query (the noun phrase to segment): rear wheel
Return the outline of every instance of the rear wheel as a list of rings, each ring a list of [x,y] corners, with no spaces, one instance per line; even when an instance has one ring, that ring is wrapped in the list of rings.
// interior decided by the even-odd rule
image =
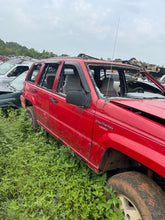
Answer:
[[[106,186],[108,187],[112,186],[113,188],[116,192],[116,196],[121,200],[121,203],[118,208],[123,209],[124,220],[128,220],[164,220],[165,218],[165,195],[164,193],[158,185],[153,181],[144,175],[140,173],[129,171],[131,172],[126,172],[115,175],[109,179]],[[107,199],[110,199],[110,195],[106,192]]]
[[[32,106],[28,107],[27,106],[26,113],[28,116],[28,117],[31,121],[31,123],[32,127],[37,128],[39,126],[37,122],[34,110]]]

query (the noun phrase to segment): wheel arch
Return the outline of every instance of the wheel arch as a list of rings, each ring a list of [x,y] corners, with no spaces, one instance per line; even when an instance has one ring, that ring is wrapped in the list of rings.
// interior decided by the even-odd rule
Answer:
[[[115,149],[111,148],[107,148],[104,152],[102,156],[102,157],[99,169],[103,171],[103,172],[118,169],[127,169],[133,167],[137,167],[139,163],[135,160],[131,158],[123,153]]]
[[[25,99],[25,106],[26,108],[30,106],[33,106],[32,102],[27,99]]]
[[[118,168],[127,168],[131,167],[133,162],[133,165],[138,166],[138,164],[141,164],[151,170],[157,173],[164,178],[165,178],[165,155],[161,154],[156,150],[158,149],[152,149],[149,145],[149,143],[146,147],[146,140],[144,139],[140,142],[135,141],[137,140],[130,139],[118,134],[114,133],[108,133],[100,138],[98,142],[98,147],[99,145],[101,149],[104,149],[101,155],[99,156],[100,160],[99,166],[99,170],[104,171],[113,170],[111,169],[115,167]],[[114,161],[116,160],[117,162]]]

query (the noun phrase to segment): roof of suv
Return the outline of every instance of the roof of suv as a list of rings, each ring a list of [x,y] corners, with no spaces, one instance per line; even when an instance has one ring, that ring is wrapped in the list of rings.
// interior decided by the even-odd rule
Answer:
[[[95,64],[93,63],[97,64],[101,64],[110,65],[120,68],[132,69],[136,70],[140,70],[141,68],[138,66],[129,64],[121,63],[110,61],[101,60],[93,57],[85,56],[79,57],[81,56],[75,57],[71,57],[65,56],[67,57],[61,56],[63,57],[57,57],[47,58],[49,59],[38,60],[37,63],[40,62],[45,62],[43,63],[50,62],[51,62],[59,60],[66,61],[66,60],[69,61],[76,61],[83,62],[87,64]]]

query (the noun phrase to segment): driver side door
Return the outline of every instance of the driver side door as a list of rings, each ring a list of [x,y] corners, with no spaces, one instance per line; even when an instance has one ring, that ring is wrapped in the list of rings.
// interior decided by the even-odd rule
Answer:
[[[90,149],[91,145],[92,135],[94,116],[95,111],[91,108],[86,108],[79,106],[73,105],[66,102],[67,93],[71,90],[79,91],[83,91],[85,86],[89,88],[87,82],[82,82],[82,78],[80,74],[84,74],[79,63],[66,61],[63,65],[62,69],[59,75],[55,94],[53,94],[52,99],[54,100],[50,105],[50,112],[51,130],[59,139],[65,143],[65,145],[69,145],[76,153],[83,157],[88,159]]]

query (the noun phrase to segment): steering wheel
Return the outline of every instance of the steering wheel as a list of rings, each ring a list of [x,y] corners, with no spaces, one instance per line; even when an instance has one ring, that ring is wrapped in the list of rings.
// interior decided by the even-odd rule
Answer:
[[[141,87],[137,87],[131,90],[131,92],[133,92],[144,93],[144,89]]]

